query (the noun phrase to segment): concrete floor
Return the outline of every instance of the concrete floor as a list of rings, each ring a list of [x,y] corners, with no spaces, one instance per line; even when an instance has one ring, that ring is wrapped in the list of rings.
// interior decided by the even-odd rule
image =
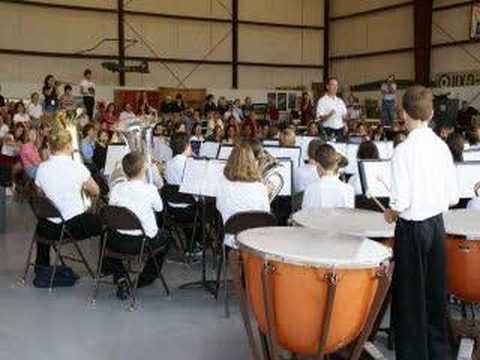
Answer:
[[[134,313],[126,311],[126,305],[115,298],[113,288],[108,286],[102,286],[95,308],[88,304],[93,282],[84,276],[75,288],[57,289],[52,295],[46,290],[33,288],[30,280],[24,288],[16,283],[23,266],[27,247],[31,237],[33,219],[28,206],[14,202],[9,197],[7,205],[8,228],[5,234],[0,234],[0,251],[2,255],[0,263],[0,360],[113,360],[142,359],[211,360],[215,359],[242,360],[250,359],[247,340],[236,303],[232,305],[232,315],[230,319],[224,319],[222,302],[217,302],[201,290],[178,290],[179,284],[199,279],[199,267],[189,268],[179,264],[167,263],[164,274],[172,290],[172,297],[166,298],[160,284],[156,283],[152,287],[139,290],[140,308]],[[91,260],[96,258],[97,244],[85,244]],[[388,359],[394,359],[392,354],[386,352]],[[378,343],[385,343],[382,337]]]

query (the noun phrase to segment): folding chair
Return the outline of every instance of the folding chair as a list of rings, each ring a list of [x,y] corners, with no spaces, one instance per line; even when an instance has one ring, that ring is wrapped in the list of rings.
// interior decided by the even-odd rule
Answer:
[[[94,278],[94,274],[77,242],[79,242],[87,239],[77,239],[70,233],[65,221],[60,212],[50,200],[46,197],[37,195],[30,198],[29,201],[30,206],[38,222],[45,221],[49,218],[56,218],[60,219],[60,224],[52,224],[52,226],[59,226],[60,230],[58,238],[52,239],[48,239],[42,236],[35,231],[32,238],[27,257],[26,264],[21,281],[22,285],[26,283],[26,278],[30,268],[37,265],[31,261],[34,245],[37,242],[49,245],[53,248],[55,256],[54,255],[53,269],[50,281],[49,291],[53,292],[53,284],[57,268],[59,262],[65,266],[64,259],[66,259],[83,264],[91,277]],[[79,258],[75,258],[67,256],[62,256],[61,249],[63,245],[72,244],[76,250]]]
[[[147,261],[151,258],[153,258],[155,268],[168,297],[171,293],[161,272],[161,268],[155,258],[158,253],[164,251],[166,247],[161,247],[157,249],[152,249],[140,221],[136,215],[125,207],[113,206],[108,205],[100,210],[100,215],[105,227],[102,242],[102,246],[96,273],[95,280],[94,290],[91,302],[95,305],[98,292],[98,289],[101,277],[103,277],[102,268],[105,257],[121,260],[127,264],[126,272],[127,280],[129,286],[130,310],[132,311],[136,309],[136,291],[140,275],[144,268]],[[108,240],[108,234],[114,231],[139,231],[141,240],[140,250],[137,254],[125,253],[113,250],[107,246]],[[132,281],[131,273],[135,279]],[[133,267],[137,264],[137,268]]]
[[[164,205],[163,218],[163,227],[168,229],[175,235],[177,247],[181,250],[187,259],[187,254],[192,254],[195,237],[199,221],[199,207],[195,199],[192,195],[179,193],[179,185],[165,184],[161,190],[161,197]],[[188,207],[178,207],[174,205],[186,204],[189,208],[193,209],[193,218],[187,218],[184,216],[179,216],[178,212]],[[191,237],[188,239],[184,228],[191,228]]]
[[[247,212],[240,212],[230,217],[224,226],[224,235],[232,235],[236,237],[240,232],[250,229],[262,227],[269,227],[277,225],[277,219],[273,214],[260,211],[251,211]],[[227,269],[228,271],[227,260],[227,252],[235,249],[227,249],[227,246],[223,243],[223,239],[221,239],[222,243],[222,256],[217,265],[217,284],[215,294],[215,298],[218,298],[219,291],[222,273],[223,271],[224,293],[224,301],[225,315],[228,319],[230,315],[229,307],[228,290]]]

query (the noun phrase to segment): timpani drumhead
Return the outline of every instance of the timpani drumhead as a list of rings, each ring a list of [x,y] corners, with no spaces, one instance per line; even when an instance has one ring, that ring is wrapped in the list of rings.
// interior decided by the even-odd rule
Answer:
[[[353,269],[374,268],[392,256],[392,250],[383,245],[364,237],[334,232],[321,231],[314,229],[298,227],[270,227],[247,230],[237,235],[237,240],[242,250],[253,253],[257,256],[270,260],[305,266],[326,268]]]
[[[374,238],[394,238],[394,224],[387,224],[384,219],[383,213],[361,209],[335,208],[326,208],[324,209],[307,209],[299,211],[292,215],[293,222],[297,225],[314,229],[329,231],[333,229],[338,232]]]
[[[470,239],[480,240],[480,210],[461,209],[457,210],[453,210],[448,212],[444,214],[445,229],[447,234],[452,235],[460,236],[464,236]]]

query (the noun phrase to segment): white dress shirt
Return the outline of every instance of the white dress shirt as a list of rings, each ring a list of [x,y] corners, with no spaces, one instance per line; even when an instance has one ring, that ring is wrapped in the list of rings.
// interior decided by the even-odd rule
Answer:
[[[447,146],[428,126],[412,130],[406,140],[395,149],[392,161],[392,184],[390,205],[392,209],[400,213],[401,219],[413,221],[421,221],[440,214],[448,210],[449,206],[456,204],[459,199],[459,194],[456,171],[451,154]]]
[[[247,211],[261,211],[270,212],[270,204],[268,196],[268,191],[265,185],[260,182],[232,182],[224,177],[220,180],[220,184],[216,199],[216,207],[222,216],[222,219],[225,224],[231,216],[237,213]],[[231,247],[236,248],[235,241],[232,235],[226,235],[224,241],[225,245]]]
[[[344,127],[344,121],[343,119],[347,113],[347,109],[343,100],[336,96],[333,97],[326,94],[319,101],[317,107],[317,118],[325,116],[329,114],[333,109],[336,113],[330,117],[325,121],[323,122],[322,127],[329,128],[337,130]]]
[[[173,152],[169,145],[165,142],[164,138],[160,137],[154,137],[153,140],[153,147],[152,156],[154,160],[159,161],[165,162],[165,163],[169,161],[173,158]]]
[[[304,192],[307,187],[319,179],[319,176],[317,170],[317,165],[307,164],[306,165],[299,167],[294,168],[294,183],[295,193],[299,193]]]
[[[469,201],[467,205],[467,209],[474,210],[480,210],[480,197],[474,197]]]
[[[182,185],[183,178],[187,157],[183,154],[177,155],[167,162],[166,166],[165,175],[165,179],[168,184],[173,185]]]
[[[338,208],[354,208],[355,196],[353,187],[341,181],[337,176],[331,175],[323,176],[313,184],[309,185],[305,191],[303,198],[302,209]]]
[[[95,89],[95,83],[84,78],[80,83],[80,91],[83,96],[94,96],[90,94],[88,90],[91,88]]]
[[[42,117],[43,113],[43,109],[42,104],[39,103],[35,105],[34,103],[30,103],[27,108],[27,112],[31,118],[38,119],[39,119]]]
[[[82,164],[65,155],[51,155],[49,160],[41,163],[36,174],[35,183],[53,203],[61,213],[63,218],[67,221],[85,212],[86,211],[82,196],[82,190],[84,185],[91,177],[89,170]],[[60,219],[48,219],[59,224]]]
[[[163,204],[157,189],[154,185],[148,184],[140,180],[134,180],[116,184],[110,193],[109,204],[111,205],[124,207],[130,210],[137,216],[141,223],[146,236],[153,239],[158,233],[158,226],[156,221],[155,212],[161,212],[163,209]],[[130,230],[118,232],[129,235],[141,235],[141,231]]]
[[[119,116],[119,121],[123,121],[132,119],[136,118],[136,116],[133,112],[123,111],[122,111]]]

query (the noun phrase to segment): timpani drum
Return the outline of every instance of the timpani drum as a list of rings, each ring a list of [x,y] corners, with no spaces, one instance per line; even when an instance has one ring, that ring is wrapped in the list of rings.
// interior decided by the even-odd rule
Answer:
[[[362,237],[298,227],[271,227],[248,230],[237,235],[239,247],[248,305],[253,312],[260,331],[276,344],[293,353],[305,356],[321,356],[335,352],[354,342],[366,327],[367,321],[376,316],[390,284],[391,273],[385,269],[390,269],[391,250],[381,244]]]
[[[395,224],[387,224],[384,219],[383,213],[361,209],[337,208],[325,208],[323,209],[307,209],[296,212],[292,216],[293,225],[305,227],[319,230],[328,231],[334,230],[338,232],[370,238],[379,238],[384,239],[384,244],[388,246],[392,247],[395,228]]]
[[[449,211],[444,216],[447,239],[446,249],[447,253],[447,274],[449,290],[453,295],[466,302],[471,303],[480,303],[480,210],[467,210],[463,209]]]

